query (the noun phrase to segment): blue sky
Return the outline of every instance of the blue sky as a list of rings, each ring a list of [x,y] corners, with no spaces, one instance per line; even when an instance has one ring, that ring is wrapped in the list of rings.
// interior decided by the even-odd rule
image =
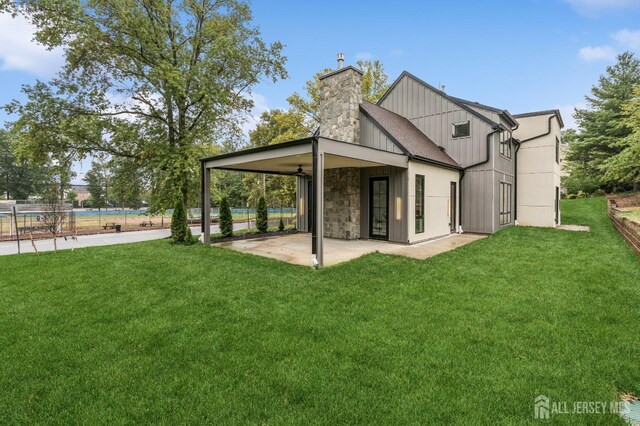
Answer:
[[[252,94],[256,106],[246,127],[255,126],[255,119],[263,110],[287,107],[286,98],[294,91],[301,91],[305,81],[322,68],[335,66],[335,53],[344,52],[346,64],[355,63],[358,58],[381,59],[392,82],[404,69],[434,85],[444,84],[449,94],[507,109],[513,113],[559,107],[568,126],[573,126],[572,107],[584,105],[584,97],[607,65],[614,63],[616,53],[631,50],[640,53],[640,0],[584,0],[386,1],[369,1],[365,2],[324,0],[320,2],[255,0],[252,4],[255,21],[267,41],[279,40],[284,43],[289,79],[274,84],[265,82],[255,87]],[[4,104],[15,98],[20,99],[20,85],[52,77],[62,62],[62,51],[48,52],[31,42],[31,29],[27,22],[0,15],[0,103]],[[0,125],[10,117],[0,111]]]

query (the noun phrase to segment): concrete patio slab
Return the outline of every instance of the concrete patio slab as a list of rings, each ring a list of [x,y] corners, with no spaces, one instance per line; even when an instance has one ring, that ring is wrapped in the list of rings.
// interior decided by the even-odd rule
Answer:
[[[376,252],[405,256],[417,259],[424,259],[456,248],[485,237],[484,235],[470,234],[453,234],[442,238],[413,245],[408,245],[372,240],[345,240],[324,238],[324,266],[334,265],[354,259],[369,253]],[[300,233],[291,235],[243,240],[212,244],[216,246],[275,259],[294,264],[307,266],[311,264],[311,235],[307,233]]]

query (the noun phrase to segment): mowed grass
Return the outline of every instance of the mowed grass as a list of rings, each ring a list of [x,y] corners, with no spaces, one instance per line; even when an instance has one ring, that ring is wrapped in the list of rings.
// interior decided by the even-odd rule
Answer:
[[[174,246],[164,241],[0,258],[0,417],[2,423],[107,424],[137,423],[288,424],[398,424],[445,423],[470,424],[535,424],[532,401],[541,393],[556,401],[587,401],[616,401],[622,391],[640,395],[640,261],[615,232],[607,218],[604,198],[564,201],[562,222],[591,225],[591,233],[517,227],[506,229],[485,239],[425,261],[378,254],[319,271],[212,247]],[[624,424],[616,415],[551,415],[552,424]]]

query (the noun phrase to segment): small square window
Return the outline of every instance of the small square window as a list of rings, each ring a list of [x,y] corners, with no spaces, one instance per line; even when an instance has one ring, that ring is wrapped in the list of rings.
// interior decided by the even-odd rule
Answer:
[[[452,138],[457,138],[466,137],[470,136],[470,121],[465,121],[467,122],[452,123]]]

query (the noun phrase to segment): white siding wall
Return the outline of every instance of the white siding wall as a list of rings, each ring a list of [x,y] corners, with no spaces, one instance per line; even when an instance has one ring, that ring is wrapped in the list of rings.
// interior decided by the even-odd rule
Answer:
[[[518,153],[518,224],[525,226],[555,227],[555,188],[560,186],[560,166],[556,161],[556,137],[561,138],[561,130],[557,119],[552,119],[551,134],[523,143]],[[514,133],[514,137],[522,140],[546,133],[548,129],[550,115],[543,115],[539,116],[519,118],[520,128]]]
[[[450,183],[455,181],[459,192],[459,180],[460,172],[418,162],[410,161],[408,171],[408,197],[409,201],[408,222],[409,243],[414,243],[433,238],[450,234],[450,214],[458,214],[450,211]],[[425,232],[415,234],[415,175],[425,175]]]

